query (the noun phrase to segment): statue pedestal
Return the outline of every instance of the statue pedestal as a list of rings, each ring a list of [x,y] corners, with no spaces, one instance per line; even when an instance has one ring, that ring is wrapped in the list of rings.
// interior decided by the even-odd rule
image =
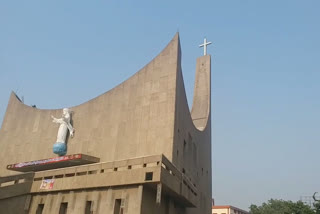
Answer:
[[[11,164],[7,165],[7,169],[10,170],[22,172],[27,172],[34,171],[32,172],[47,170],[61,168],[75,166],[88,164],[97,163],[101,160],[99,158],[83,154],[74,154],[72,155],[68,155],[39,160],[30,161],[26,162]]]

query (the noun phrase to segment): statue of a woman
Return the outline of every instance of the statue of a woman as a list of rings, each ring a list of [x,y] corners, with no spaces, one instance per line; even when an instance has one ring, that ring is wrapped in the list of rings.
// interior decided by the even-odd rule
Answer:
[[[71,116],[70,111],[68,108],[64,108],[62,118],[59,118],[59,119],[52,116],[53,122],[56,123],[60,124],[57,136],[57,138],[56,142],[53,147],[53,152],[61,156],[66,154],[67,150],[66,143],[66,139],[68,131],[69,129],[70,135],[72,138],[74,134],[74,130],[71,124],[70,123]]]

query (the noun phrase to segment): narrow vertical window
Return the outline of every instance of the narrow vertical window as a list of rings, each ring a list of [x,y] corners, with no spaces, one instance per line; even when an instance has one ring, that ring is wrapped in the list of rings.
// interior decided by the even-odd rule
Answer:
[[[124,214],[125,200],[126,199],[116,199],[115,202],[114,206],[114,210],[113,214]]]
[[[117,199],[115,200],[114,209],[114,213],[112,214],[119,214],[120,212],[121,203],[121,199]]]
[[[43,213],[44,205],[45,204],[38,204],[37,211],[36,209],[36,214],[42,214]]]
[[[94,212],[91,211],[92,201],[87,201],[86,204],[85,210],[85,214],[91,214]]]
[[[67,214],[67,211],[68,203],[61,203],[59,211],[59,214]]]

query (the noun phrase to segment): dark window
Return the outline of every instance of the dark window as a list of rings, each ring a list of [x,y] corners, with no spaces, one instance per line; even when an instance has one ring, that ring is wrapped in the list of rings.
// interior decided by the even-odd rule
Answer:
[[[87,174],[86,170],[85,172],[77,172],[76,175],[79,176],[87,175]],[[69,177],[67,175],[66,173],[66,177]]]
[[[38,204],[37,211],[36,209],[36,214],[42,214],[44,208],[44,204]]]
[[[52,179],[54,177],[52,176],[47,176],[49,177],[44,177],[44,179]]]
[[[88,174],[97,174],[97,170],[91,170],[93,171],[88,171]]]
[[[67,209],[68,203],[61,203],[59,211],[59,214],[66,214],[67,213]]]
[[[64,175],[55,175],[54,178],[63,178]]]
[[[94,212],[91,211],[92,201],[87,201],[86,204],[85,210],[85,214],[91,214]]]
[[[34,181],[37,181],[42,180],[42,177],[37,177],[39,178],[34,178]]]
[[[121,199],[116,199],[115,201],[114,210],[114,214],[120,214],[120,211],[124,209],[121,208]]]
[[[153,178],[153,172],[146,172],[145,177],[145,181],[151,181]]]

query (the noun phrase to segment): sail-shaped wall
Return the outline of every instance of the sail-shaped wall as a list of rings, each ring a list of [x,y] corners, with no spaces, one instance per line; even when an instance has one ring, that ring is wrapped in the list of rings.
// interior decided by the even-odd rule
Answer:
[[[107,92],[83,104],[72,107],[72,124],[76,131],[74,137],[67,140],[68,155],[83,154],[100,158],[100,163],[21,174],[7,170],[7,165],[53,157],[52,146],[55,142],[58,126],[52,123],[51,116],[57,117],[61,116],[62,109],[48,110],[34,108],[23,104],[12,92],[0,133],[0,194],[0,208],[9,207],[10,201],[16,203],[15,210],[20,203],[25,212],[34,213],[40,209],[44,213],[54,213],[67,204],[68,213],[85,213],[87,209],[94,213],[156,213],[155,209],[159,213],[211,213],[211,110],[210,80],[211,64],[209,55],[197,59],[195,88],[192,109],[190,113],[187,101],[181,69],[181,54],[179,36],[177,33],[164,50],[149,63],[130,78]],[[53,189],[41,189],[42,182],[49,179],[54,181]]]

